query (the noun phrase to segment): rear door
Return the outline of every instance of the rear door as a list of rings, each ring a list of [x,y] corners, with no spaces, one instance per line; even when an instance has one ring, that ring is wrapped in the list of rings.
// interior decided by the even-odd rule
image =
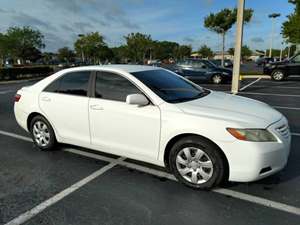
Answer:
[[[88,104],[89,100],[88,95],[88,91],[90,76],[90,71],[80,71],[76,72],[71,72],[63,75],[54,81],[40,94],[39,99],[40,108],[56,130],[57,133],[67,141],[75,144],[90,143],[90,139],[88,115]]]
[[[117,154],[147,160],[156,160],[158,156],[160,132],[160,111],[158,107],[152,104],[142,107],[135,105],[130,105],[126,103],[126,99],[127,95],[141,93],[141,91],[130,81],[126,77],[110,72],[97,72],[95,82],[95,87],[94,98],[90,98],[89,108],[90,122],[91,138],[92,144],[101,147],[104,151],[108,151]]]

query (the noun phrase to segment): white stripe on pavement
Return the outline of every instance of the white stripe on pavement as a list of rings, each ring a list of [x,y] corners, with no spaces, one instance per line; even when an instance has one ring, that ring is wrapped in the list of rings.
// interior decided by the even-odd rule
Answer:
[[[117,159],[116,159],[112,162],[98,170],[93,173],[85,178],[74,184],[73,185],[57,194],[28,211],[24,213],[7,223],[5,224],[8,225],[17,225],[22,224],[43,211],[47,208],[61,200],[75,191],[88,183],[101,175],[115,166],[119,164],[119,162],[123,161],[125,158],[121,157]]]
[[[100,160],[106,161],[110,163],[106,166],[95,172],[89,176],[49,199],[13,220],[5,225],[13,225],[23,223],[48,207],[54,204],[60,200],[64,197],[70,194],[84,185],[102,174],[117,165],[120,165],[153,175],[166,178],[171,180],[176,181],[176,178],[172,175],[166,172],[146,167],[136,164],[128,162],[124,162],[125,158],[121,158],[115,159],[100,155],[92,153],[85,152],[77,149],[66,148],[64,151]],[[251,195],[235,191],[228,189],[215,189],[211,191],[221,194],[230,196],[235,198],[265,206],[282,211],[297,215],[300,215],[300,208],[277,202]],[[31,142],[29,138],[0,130],[0,134]],[[291,135],[300,136],[300,133],[293,133]]]
[[[273,96],[288,97],[300,97],[300,95],[295,95],[279,94],[267,93],[251,92],[239,92],[239,94],[252,95],[266,95]]]
[[[291,132],[292,136],[300,136],[300,133],[292,133]]]
[[[293,107],[289,107],[275,106],[271,106],[278,109],[282,109],[295,110],[300,110],[300,108]]]
[[[6,91],[0,91],[0,94],[5,94],[15,92],[17,92],[12,90],[8,90]]]
[[[213,189],[212,191],[217,193],[229,196],[239,199],[265,206],[279,210],[298,215],[300,216],[300,208],[277,202],[251,195],[235,191],[229,189],[217,188],[218,189]],[[173,175],[166,172],[146,167],[136,164],[124,161],[122,161],[118,164],[129,168],[134,169],[142,172],[160,177],[162,177],[166,178],[170,180],[177,181],[175,177]],[[73,153],[86,156],[95,159],[99,159],[99,155],[92,153],[85,154],[87,153],[80,151],[82,150],[75,150],[75,149],[71,152]]]
[[[32,142],[32,139],[31,138],[20,135],[14,133],[8,132],[1,130],[0,129],[0,134],[15,138],[20,139],[26,141]]]
[[[262,78],[258,78],[258,79],[246,85],[239,90],[242,91],[256,83],[260,81]]]

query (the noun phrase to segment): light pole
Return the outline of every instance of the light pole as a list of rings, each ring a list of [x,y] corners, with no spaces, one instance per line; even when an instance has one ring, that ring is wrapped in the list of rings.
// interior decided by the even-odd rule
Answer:
[[[82,62],[84,62],[85,61],[83,49],[83,45],[81,41],[80,43],[81,53]],[[84,34],[78,34],[79,39],[80,38],[84,37]]]
[[[274,34],[275,22],[275,18],[279,17],[280,16],[282,15],[278,13],[272,13],[274,14],[270,14],[268,17],[272,19],[272,26],[271,39],[270,44],[269,57],[272,57],[273,39]]]
[[[238,0],[237,22],[236,41],[235,45],[234,60],[233,72],[232,81],[232,85],[231,90],[232,94],[237,94],[239,89],[239,83],[240,69],[241,55],[241,51],[243,39],[243,34],[244,16],[245,0]]]

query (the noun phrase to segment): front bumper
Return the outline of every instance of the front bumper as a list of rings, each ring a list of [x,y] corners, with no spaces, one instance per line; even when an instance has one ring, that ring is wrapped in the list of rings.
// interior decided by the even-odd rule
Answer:
[[[258,180],[264,178],[277,172],[283,169],[287,163],[290,150],[291,138],[290,132],[288,126],[287,120],[283,117],[281,120],[269,126],[267,129],[276,136],[278,142],[258,142],[236,141],[232,143],[224,143],[220,146],[223,150],[228,160],[229,166],[229,180],[239,182],[248,182]]]

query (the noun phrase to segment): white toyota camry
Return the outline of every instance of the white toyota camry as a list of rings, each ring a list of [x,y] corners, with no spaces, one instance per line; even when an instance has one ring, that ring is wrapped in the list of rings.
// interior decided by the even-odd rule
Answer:
[[[52,150],[57,143],[65,143],[84,147],[127,157],[166,167],[174,174],[179,181],[193,188],[211,188],[226,180],[242,182],[254,181],[270,175],[282,169],[287,164],[291,139],[287,120],[283,115],[264,103],[250,99],[205,89],[165,69],[145,66],[121,65],[111,65],[107,66],[97,66],[81,67],[63,70],[54,74],[31,86],[25,87],[18,91],[15,97],[15,113],[16,119],[20,126],[31,133],[34,142],[41,150]]]

